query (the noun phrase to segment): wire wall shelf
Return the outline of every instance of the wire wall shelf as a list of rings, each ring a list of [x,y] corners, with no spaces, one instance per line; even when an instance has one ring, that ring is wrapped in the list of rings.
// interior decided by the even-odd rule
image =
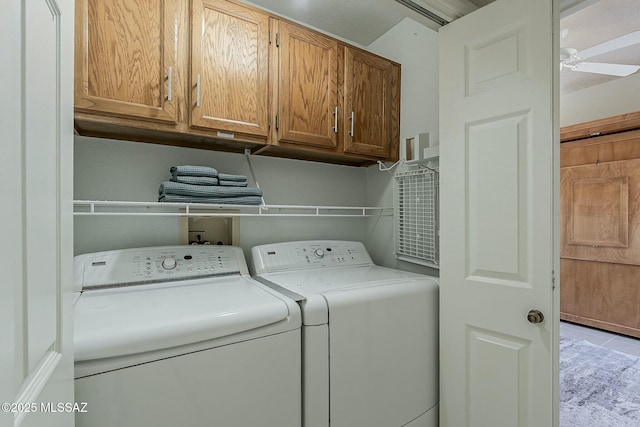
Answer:
[[[439,234],[438,201],[439,173],[430,167],[406,172],[399,172],[394,175],[395,243],[395,256],[402,260],[432,267],[439,268]]]
[[[112,201],[74,200],[74,216],[150,216],[173,217],[331,217],[336,218],[393,216],[393,209],[389,207],[324,206],[284,205],[239,205],[188,203],[140,202],[132,201]]]

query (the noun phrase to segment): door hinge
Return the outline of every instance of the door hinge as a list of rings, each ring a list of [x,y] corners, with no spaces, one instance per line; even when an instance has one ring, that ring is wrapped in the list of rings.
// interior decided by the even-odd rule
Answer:
[[[267,122],[268,128],[271,128],[271,119],[270,115],[268,115],[268,119]]]
[[[555,270],[552,270],[552,279],[551,277],[552,285],[552,289],[555,289],[555,284],[556,280],[555,275]]]
[[[276,46],[279,47],[280,45],[280,33],[276,33],[276,37],[275,38],[276,42]]]
[[[277,131],[279,128],[279,115],[276,115],[275,118],[275,127]]]

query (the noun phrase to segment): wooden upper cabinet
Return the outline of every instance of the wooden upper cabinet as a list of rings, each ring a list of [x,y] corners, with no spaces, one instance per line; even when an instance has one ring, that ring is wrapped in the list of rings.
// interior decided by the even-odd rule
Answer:
[[[270,155],[354,165],[371,164],[378,160],[393,161],[398,158],[400,68],[399,64],[344,44],[333,38],[275,16],[237,0],[76,0],[75,107],[75,129],[81,135],[242,152],[246,147]]]
[[[392,62],[368,53],[345,46],[344,83],[344,106],[343,113],[344,149],[346,153],[360,154],[389,159],[393,159],[397,157],[399,138],[399,88],[400,70],[398,65]]]
[[[191,126],[212,129],[225,133],[239,133],[267,137],[268,131],[268,116],[269,60],[268,56],[269,36],[269,15],[237,3],[221,0],[193,0],[192,5],[191,28]]]
[[[273,33],[277,34],[273,57],[278,58],[278,66],[271,71],[279,77],[273,105],[277,115],[274,143],[278,145],[294,144],[307,149],[372,159],[397,160],[399,142],[400,68],[398,64],[364,51],[340,44],[337,40],[300,26],[283,21],[274,21]]]
[[[338,71],[338,42],[334,39],[296,25],[279,22],[279,36],[275,47],[279,50],[279,87],[277,142],[286,142],[319,147],[336,148],[338,144],[337,116],[338,112],[338,91],[337,87]]]
[[[179,22],[177,0],[76,0],[75,109],[80,112],[95,112],[115,116],[140,118],[163,122],[177,122],[176,97],[183,89],[178,86],[180,79],[180,69],[176,62],[177,29],[173,26]]]

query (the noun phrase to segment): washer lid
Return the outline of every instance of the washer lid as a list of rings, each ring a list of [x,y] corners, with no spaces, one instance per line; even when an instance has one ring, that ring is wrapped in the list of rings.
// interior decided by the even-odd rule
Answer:
[[[283,321],[282,331],[294,329],[298,326],[288,321],[289,311],[287,304],[252,280],[241,276],[230,276],[214,279],[202,279],[152,285],[91,291],[83,292],[74,308],[74,332],[75,360],[80,361],[127,355],[168,348],[219,338],[277,323]]]

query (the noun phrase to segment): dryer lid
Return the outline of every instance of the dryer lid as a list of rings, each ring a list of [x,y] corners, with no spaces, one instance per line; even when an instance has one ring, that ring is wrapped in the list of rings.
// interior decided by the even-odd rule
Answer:
[[[83,292],[74,308],[74,331],[75,361],[82,361],[135,354],[211,340],[282,322],[282,331],[294,329],[299,326],[288,321],[290,313],[287,304],[252,280],[238,275],[211,279],[200,279],[147,286],[109,289]]]
[[[320,268],[297,271],[287,271],[261,274],[260,277],[276,285],[301,296],[301,306],[304,325],[321,325],[329,322],[329,312],[326,295],[333,292],[339,292],[362,289],[371,289],[371,292],[383,294],[395,292],[399,285],[412,283],[420,287],[431,289],[437,300],[438,278],[379,266],[371,265],[369,266],[324,268]]]
[[[261,274],[260,277],[301,295],[307,297],[316,294],[323,294],[330,291],[361,286],[375,286],[388,282],[425,280],[437,284],[437,278],[410,272],[373,265],[367,266],[322,268],[297,271],[287,271]]]

